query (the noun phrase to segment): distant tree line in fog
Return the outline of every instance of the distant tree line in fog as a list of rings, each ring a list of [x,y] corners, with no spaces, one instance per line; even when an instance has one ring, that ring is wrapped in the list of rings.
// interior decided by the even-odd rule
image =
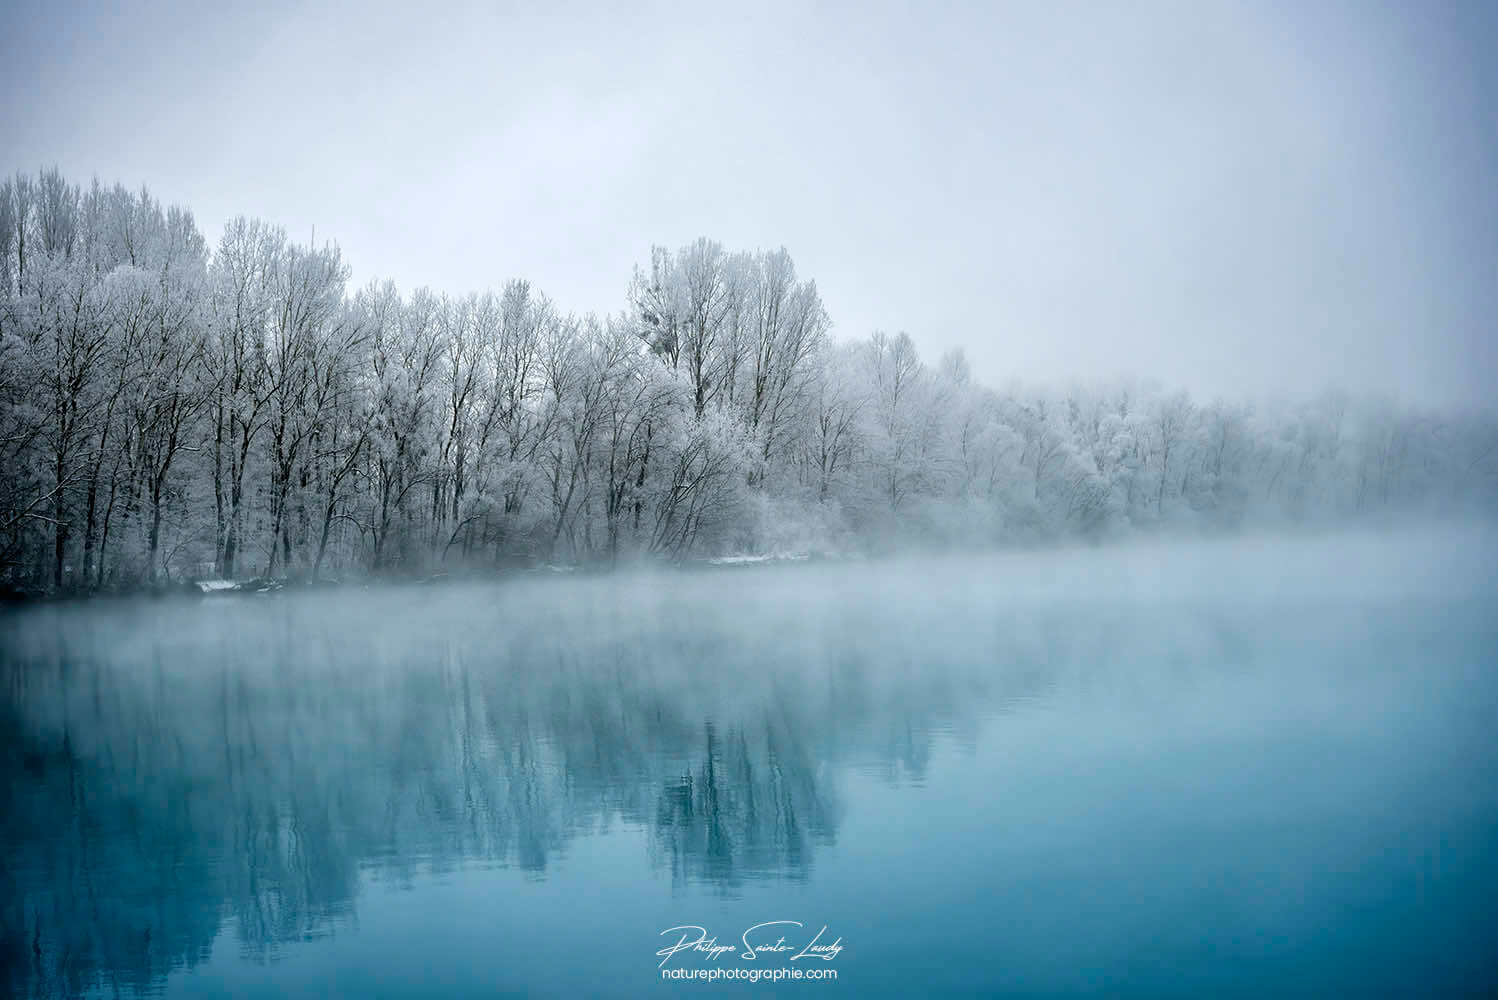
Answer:
[[[629,282],[623,310],[608,317],[569,314],[523,280],[460,298],[377,283],[353,290],[337,247],[297,245],[278,228],[239,217],[211,248],[187,211],[119,187],[73,185],[54,169],[0,184],[0,580],[25,590],[90,591],[209,576],[344,577],[357,574],[727,554],[871,551],[913,542],[978,546],[1092,538],[1170,527],[1216,529],[1280,520],[1326,522],[1397,511],[1492,510],[1498,505],[1498,424],[1491,413],[1426,412],[1331,392],[1309,402],[1265,407],[1196,399],[1133,381],[1065,390],[979,386],[960,351],[928,364],[905,333],[837,341],[814,283],[798,275],[787,252],[731,252],[704,238],[677,250],[655,248]]]

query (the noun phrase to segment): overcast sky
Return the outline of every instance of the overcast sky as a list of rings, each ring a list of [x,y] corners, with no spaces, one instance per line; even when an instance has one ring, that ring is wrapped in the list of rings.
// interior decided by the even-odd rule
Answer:
[[[0,170],[58,165],[75,179],[119,180],[189,206],[214,244],[226,218],[244,213],[340,243],[359,283],[377,277],[459,293],[526,277],[571,311],[620,309],[632,267],[654,243],[677,246],[705,234],[733,249],[787,246],[803,274],[815,278],[841,337],[907,329],[929,359],[961,344],[984,381],[1058,382],[1133,374],[1228,397],[1307,392],[1332,382],[1418,401],[1484,402],[1494,394],[1498,336],[1498,5],[1481,3],[1057,3],[944,5],[716,4],[483,7],[449,14],[407,3],[301,8],[26,3],[0,9]]]

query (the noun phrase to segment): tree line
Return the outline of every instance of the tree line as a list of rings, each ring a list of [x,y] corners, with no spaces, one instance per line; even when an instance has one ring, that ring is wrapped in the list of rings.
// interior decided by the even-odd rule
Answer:
[[[628,283],[621,310],[608,316],[570,314],[524,280],[461,298],[377,282],[355,289],[336,245],[302,245],[267,223],[237,217],[211,247],[187,210],[119,186],[78,185],[54,169],[0,183],[0,579],[16,589],[79,592],[208,577],[336,577],[514,565],[612,563],[625,558],[876,550],[911,542],[991,546],[1177,528],[1221,529],[1278,520],[1325,522],[1398,511],[1493,510],[1498,504],[1498,424],[1491,413],[1432,412],[1330,391],[1310,401],[1269,406],[1207,401],[1138,380],[1063,389],[979,385],[960,350],[929,364],[906,333],[839,341],[813,281],[799,275],[786,251],[732,252],[705,238],[676,250],[655,247]]]

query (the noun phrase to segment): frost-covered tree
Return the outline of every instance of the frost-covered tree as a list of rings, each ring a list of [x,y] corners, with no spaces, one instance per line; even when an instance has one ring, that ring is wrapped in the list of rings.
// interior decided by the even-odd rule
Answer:
[[[243,217],[229,222],[210,250],[188,212],[122,186],[74,185],[53,169],[0,182],[0,578],[7,586],[49,591],[86,590],[203,576],[411,573],[543,561],[590,562],[742,552],[871,549],[914,543],[985,545],[1288,522],[1319,523],[1413,512],[1498,510],[1498,423],[1491,412],[1439,412],[1335,392],[1291,404],[1206,401],[1146,382],[1060,387],[979,384],[960,350],[928,364],[907,333],[836,340],[816,287],[784,251],[734,252],[703,238],[674,251],[656,247],[626,287],[622,312],[606,317],[571,315],[523,279],[459,298],[375,283],[352,293],[338,248],[296,245],[280,229]]]

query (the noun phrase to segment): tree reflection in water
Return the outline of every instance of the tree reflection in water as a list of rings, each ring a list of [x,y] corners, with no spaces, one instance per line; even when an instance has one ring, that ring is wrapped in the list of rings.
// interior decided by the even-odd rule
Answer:
[[[171,970],[203,961],[224,928],[247,959],[268,960],[282,946],[351,927],[362,878],[404,881],[469,865],[513,866],[542,878],[568,841],[625,825],[649,831],[649,864],[673,881],[730,893],[749,880],[810,878],[818,848],[834,842],[841,816],[838,771],[852,764],[918,780],[938,732],[973,733],[985,705],[1034,691],[1048,675],[1014,666],[1023,661],[1016,628],[954,630],[945,615],[972,615],[973,608],[874,607],[852,595],[808,605],[791,592],[725,602],[732,580],[686,576],[668,581],[591,580],[313,595],[289,599],[31,609],[5,619],[0,653],[3,798],[0,802],[0,944],[4,991],[16,995],[153,990]],[[922,637],[944,635],[939,651]]]

